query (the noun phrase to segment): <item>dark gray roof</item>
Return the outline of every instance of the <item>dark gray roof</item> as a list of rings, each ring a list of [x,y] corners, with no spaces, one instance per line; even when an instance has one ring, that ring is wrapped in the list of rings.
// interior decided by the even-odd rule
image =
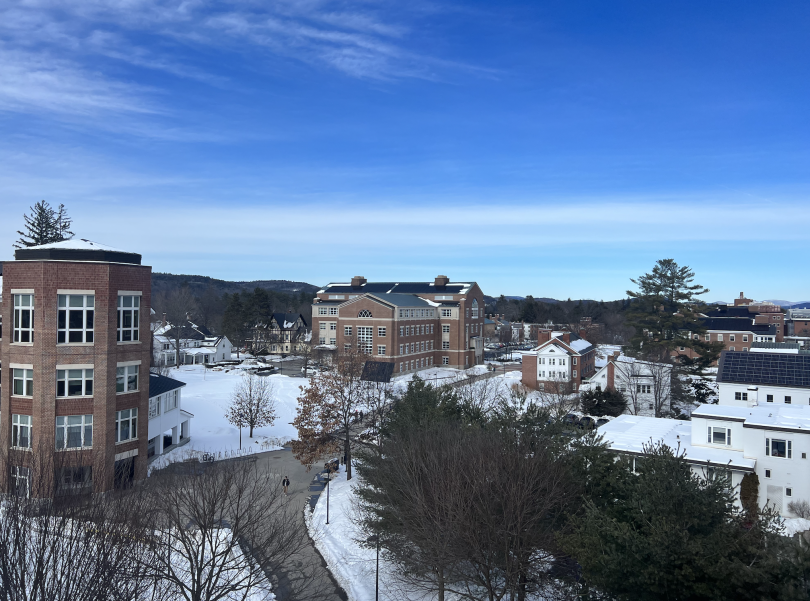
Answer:
[[[713,309],[709,310],[704,313],[707,317],[730,317],[751,318],[756,313],[751,313],[746,305],[737,307],[733,306],[718,306]]]
[[[323,292],[332,294],[339,293],[382,293],[417,294],[461,294],[461,290],[468,289],[472,286],[473,282],[467,283],[449,283],[443,287],[436,287],[433,282],[369,282],[360,286],[354,287],[348,284],[330,284],[325,287]]]
[[[708,330],[739,331],[745,331],[761,333],[769,333],[774,324],[753,324],[753,318],[727,317],[701,318],[702,325]],[[775,326],[773,330],[775,333]]]
[[[361,378],[362,381],[368,381],[385,383],[390,382],[392,376],[394,372],[394,363],[369,360],[365,362]]]
[[[810,355],[799,354],[733,351],[724,351],[721,355],[718,367],[717,382],[756,385],[768,385],[810,388]]]
[[[411,294],[379,293],[374,293],[369,295],[392,305],[406,307],[421,307],[432,306],[427,301]]]
[[[186,386],[186,383],[164,376],[157,374],[149,373],[149,397],[152,398],[173,390]]]
[[[291,323],[295,323],[299,318],[302,320],[304,328],[308,326],[305,316],[299,313],[273,313],[272,317],[278,325],[282,329],[285,322]]]

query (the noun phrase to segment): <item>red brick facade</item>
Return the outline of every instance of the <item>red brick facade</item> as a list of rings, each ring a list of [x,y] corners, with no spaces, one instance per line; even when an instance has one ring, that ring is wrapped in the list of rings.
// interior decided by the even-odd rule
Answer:
[[[151,302],[151,267],[134,264],[76,260],[18,260],[4,263],[1,312],[4,326],[0,343],[0,361],[3,370],[0,392],[0,444],[7,449],[11,444],[11,414],[32,416],[32,449],[54,449],[55,456],[70,457],[70,464],[92,466],[94,489],[107,490],[113,487],[113,469],[117,455],[134,456],[134,478],[146,478],[150,349],[149,317]],[[93,343],[57,344],[57,297],[67,292],[94,295]],[[55,451],[55,421],[57,416],[93,414],[92,449]],[[84,366],[93,368],[93,396],[56,398],[57,367]],[[117,342],[117,306],[119,292],[137,293],[140,297],[139,342]],[[34,343],[13,343],[13,295],[32,293],[34,297]],[[115,444],[116,411],[138,407],[137,440]],[[116,370],[119,363],[139,364],[138,391],[116,394]],[[13,365],[31,366],[33,370],[33,396],[25,397],[11,395]],[[25,453],[17,453],[25,462]]]

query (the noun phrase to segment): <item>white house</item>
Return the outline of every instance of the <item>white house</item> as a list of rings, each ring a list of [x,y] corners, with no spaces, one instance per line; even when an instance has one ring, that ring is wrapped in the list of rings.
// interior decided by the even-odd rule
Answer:
[[[614,389],[622,393],[627,401],[626,413],[635,415],[662,416],[669,414],[671,407],[671,374],[672,366],[668,364],[644,361],[622,355],[615,350],[587,381],[582,383],[581,390]]]
[[[150,373],[149,384],[148,443],[148,457],[159,455],[172,448],[187,443],[191,435],[191,421],[194,415],[182,409],[182,389],[186,384],[168,377]]]
[[[186,325],[180,328],[180,364],[205,364],[232,360],[232,343],[224,336],[215,336],[206,328],[188,321]],[[165,322],[161,324],[156,324],[153,331],[153,351],[156,364],[161,365],[174,366],[176,361],[175,342],[175,328],[170,324]]]
[[[719,361],[717,378],[719,393],[719,404],[746,407],[750,406],[803,405],[810,405],[810,352],[789,348],[793,345],[783,345],[773,344],[774,348],[752,348],[750,352],[732,351],[724,351]]]

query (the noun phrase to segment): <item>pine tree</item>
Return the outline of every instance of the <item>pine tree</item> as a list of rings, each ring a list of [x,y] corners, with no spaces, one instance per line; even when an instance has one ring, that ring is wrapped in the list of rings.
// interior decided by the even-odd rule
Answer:
[[[15,248],[24,248],[63,241],[71,238],[73,233],[70,229],[73,220],[68,216],[65,206],[61,204],[56,212],[46,201],[42,200],[30,207],[31,215],[24,214],[25,230],[16,232],[22,236],[14,245]]]

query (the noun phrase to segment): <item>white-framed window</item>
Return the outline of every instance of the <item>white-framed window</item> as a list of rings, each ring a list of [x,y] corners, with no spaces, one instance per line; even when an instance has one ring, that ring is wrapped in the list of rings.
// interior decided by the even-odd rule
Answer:
[[[637,393],[646,394],[650,394],[651,392],[651,385],[649,384],[637,384]]]
[[[472,318],[477,320],[479,311],[478,307],[478,303],[477,299],[473,299],[472,306]]]
[[[577,358],[575,357],[572,358],[573,365],[577,365]]]
[[[785,396],[784,399],[785,404],[791,404],[792,402],[792,396]]]
[[[329,327],[330,331],[336,331],[337,329],[337,323],[335,322],[330,322]]]
[[[730,335],[729,336],[729,341],[734,342],[735,342],[735,336],[736,335],[732,334]]]
[[[431,324],[430,327],[430,334],[433,334],[434,332],[434,324]]]
[[[378,337],[386,337],[386,334],[387,330],[385,326],[381,326],[377,328],[377,333]]]
[[[116,412],[115,442],[117,443],[137,439],[137,420],[138,408],[133,408]]]
[[[338,315],[338,308],[336,307],[329,307],[329,314],[330,316],[334,316]]]
[[[771,471],[770,469],[766,469],[765,472],[765,478],[771,478]]]
[[[94,370],[91,368],[79,369],[57,370],[57,397],[82,396],[93,396],[93,388]]]
[[[446,324],[443,324],[442,327],[442,333],[446,333],[449,334],[450,332],[450,325]]]
[[[366,309],[362,310],[358,313],[358,318],[372,318],[372,315],[370,311]]]
[[[405,371],[403,369],[403,364],[401,361],[399,364],[399,371],[401,372]]]
[[[774,439],[766,438],[766,456],[791,459],[792,457],[792,441],[781,439]]]
[[[412,327],[410,326],[406,326],[405,329],[405,334],[406,336],[410,336],[411,335]]]
[[[344,336],[352,336],[352,326],[344,326]]]
[[[442,341],[442,348],[443,350],[447,350],[450,348],[450,344],[449,341]]]
[[[326,338],[321,336],[320,338],[319,336],[319,344],[323,345],[326,344]]]
[[[734,346],[732,346],[728,349],[731,351],[735,351],[736,350]]]
[[[399,316],[400,318],[404,317],[404,311],[403,309],[399,309]]]
[[[164,412],[168,412],[177,408],[179,403],[179,390],[175,390],[167,393],[164,398]]]
[[[743,335],[743,342],[748,342],[748,335]]]
[[[15,448],[28,449],[32,448],[32,416],[12,414],[12,442],[11,446]]]
[[[34,294],[15,294],[13,297],[13,342],[18,343],[32,343],[34,338]]]
[[[330,336],[329,340],[329,344],[334,346],[335,344],[336,346],[336,338],[331,338]]]
[[[377,348],[377,354],[381,356],[385,356],[386,354],[386,345],[378,345]]]
[[[399,347],[399,354],[402,355],[403,353],[403,344],[400,344]]]
[[[321,322],[319,325],[319,330],[322,331],[326,331],[326,322]]]
[[[442,365],[449,365],[449,357],[442,357]]]
[[[711,444],[718,444],[730,446],[731,444],[731,428],[708,426],[708,433],[707,442]]]
[[[358,326],[357,331],[358,348],[362,352],[370,355],[374,351],[372,350],[373,340],[373,327]]]
[[[33,396],[33,369],[22,369],[14,368],[12,371],[13,384],[12,389],[12,396]]]
[[[452,315],[452,309],[447,309],[443,308],[442,310],[441,308],[441,317],[451,317]]]
[[[125,393],[138,391],[139,365],[129,365],[131,366],[117,367],[116,392],[119,393]]]
[[[57,327],[57,344],[74,343],[92,343],[94,339],[94,295],[60,294],[58,298]]]
[[[318,315],[326,315],[328,314],[327,307],[318,307]]]
[[[332,294],[328,296],[330,300],[344,300],[345,298],[345,296],[344,295]]]
[[[139,341],[139,327],[140,295],[119,295],[118,299],[117,320],[117,341],[122,342]]]
[[[29,497],[30,493],[30,486],[31,472],[29,467],[17,466],[12,466],[11,471],[11,475],[14,492],[18,497]]]
[[[573,370],[573,377],[576,378],[577,376],[577,370]]]
[[[711,339],[711,335],[707,333],[706,335],[705,333],[705,341],[710,341]]]
[[[792,488],[790,487],[786,487],[785,490],[785,496],[790,497],[792,497]]]
[[[722,334],[717,334],[717,341],[723,341],[724,339],[724,335]]]
[[[748,393],[746,392],[735,392],[735,400],[747,401],[748,399]]]
[[[93,415],[75,415],[73,416],[60,416],[56,417],[56,449],[87,448],[92,447],[92,433]]]
[[[344,343],[344,352],[350,352],[351,350],[351,344],[349,343]]]
[[[161,411],[162,394],[156,397],[149,400],[149,405],[148,418],[151,419],[160,415]]]
[[[405,329],[404,326],[400,326],[399,329],[399,334],[401,337],[404,336]]]

